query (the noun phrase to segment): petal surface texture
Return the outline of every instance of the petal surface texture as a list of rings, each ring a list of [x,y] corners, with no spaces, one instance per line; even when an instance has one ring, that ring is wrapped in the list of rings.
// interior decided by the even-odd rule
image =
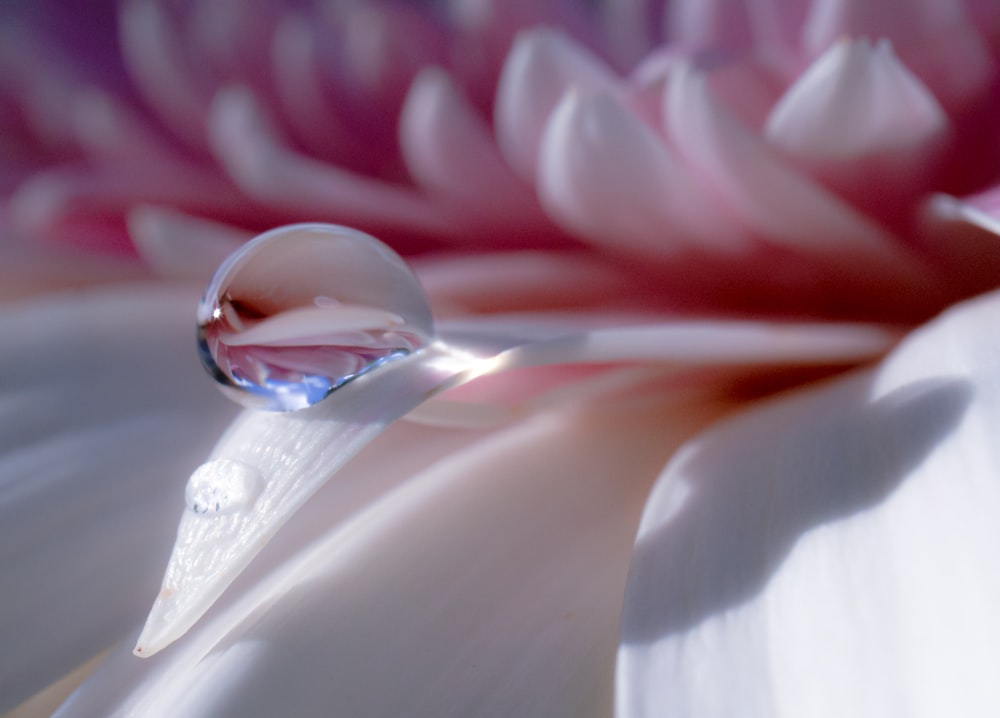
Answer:
[[[437,345],[357,379],[307,410],[287,413],[244,411],[187,484],[188,509],[183,512],[175,545],[161,589],[134,652],[146,657],[163,649],[191,627],[277,532],[342,466],[390,424],[442,390],[487,374],[518,368],[577,363],[649,362],[662,367],[699,366],[736,366],[852,362],[881,354],[894,338],[886,329],[863,325],[804,325],[745,322],[695,322],[635,327],[615,327],[568,334],[564,320],[553,337],[524,344],[506,332],[477,334],[478,344],[460,352]]]
[[[191,316],[197,295],[193,290],[133,289],[79,291],[10,308],[0,317],[0,419],[5,427],[0,448],[0,567],[3,600],[0,615],[0,711],[13,706],[133,630],[156,589],[181,502],[183,481],[234,414],[232,406],[212,391],[210,382],[191,355]],[[67,357],[73,361],[73,371],[66,371]]]
[[[148,661],[135,661],[123,649],[64,708],[58,716],[230,716],[263,715],[441,716],[480,715],[502,705],[504,714],[523,716],[606,716],[611,712],[614,657],[623,586],[635,526],[650,483],[671,449],[715,414],[719,407],[702,403],[700,408],[665,412],[662,405],[641,411],[543,415],[492,434],[397,425],[353,461],[304,508],[307,518],[288,526],[293,532],[312,522],[326,532],[310,547],[287,551],[273,573],[231,595],[181,642]],[[373,483],[385,493],[387,482],[398,486],[343,521],[341,487]]]
[[[996,377],[1000,341],[991,329],[1000,317],[1000,296],[995,294],[959,306],[905,340],[879,367],[774,400],[711,429],[680,450],[656,483],[641,523],[626,594],[617,679],[618,716],[885,716],[992,715],[1000,698],[996,677],[1000,640],[1000,572],[992,558],[1000,537],[995,517],[1000,505],[999,448],[993,439],[1000,400]]]

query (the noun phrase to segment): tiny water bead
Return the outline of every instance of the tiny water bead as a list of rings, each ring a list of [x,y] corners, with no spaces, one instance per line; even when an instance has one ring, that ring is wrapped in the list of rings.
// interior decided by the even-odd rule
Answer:
[[[198,345],[202,363],[229,396],[251,408],[287,411],[311,406],[345,383],[390,361],[417,352],[434,338],[433,322],[425,294],[411,271],[398,255],[375,238],[350,228],[323,224],[302,224],[278,228],[256,237],[228,258],[215,273],[198,308]]]
[[[189,479],[185,491],[185,498],[188,508],[195,514],[207,516],[230,514],[249,508],[260,494],[263,484],[262,476],[255,467],[245,462],[233,460],[216,460],[200,466]]]

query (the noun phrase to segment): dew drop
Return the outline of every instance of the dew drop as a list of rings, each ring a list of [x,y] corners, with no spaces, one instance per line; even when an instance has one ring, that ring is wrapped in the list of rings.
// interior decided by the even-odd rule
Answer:
[[[196,514],[207,516],[230,514],[249,508],[260,494],[263,483],[261,475],[255,467],[245,462],[234,460],[215,460],[202,465],[189,478],[185,491],[185,498],[188,508]]]
[[[248,407],[287,411],[313,405],[347,382],[390,361],[417,352],[433,339],[433,322],[424,292],[404,261],[396,253],[371,236],[349,228],[322,224],[301,224],[279,228],[259,235],[223,262],[207,288],[198,310],[198,342],[201,361],[227,394]]]

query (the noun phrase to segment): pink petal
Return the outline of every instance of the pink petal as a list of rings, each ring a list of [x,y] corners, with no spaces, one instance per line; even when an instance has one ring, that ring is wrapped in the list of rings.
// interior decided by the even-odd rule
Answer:
[[[585,253],[527,251],[419,258],[414,260],[413,267],[431,300],[436,316],[543,310],[601,308],[607,310],[629,293],[633,281],[623,273]]]
[[[807,0],[778,1],[772,0],[681,0],[670,4],[666,27],[672,40],[688,50],[703,50],[741,55],[755,54],[776,66],[795,66],[798,53],[796,32],[800,26],[808,7]]]
[[[705,78],[689,68],[678,66],[672,75],[665,113],[672,138],[680,153],[707,186],[723,199],[729,211],[768,244],[819,258],[853,276],[884,284],[887,277],[898,282],[927,287],[927,271],[886,232],[802,174],[789,167],[764,144],[736,122],[715,102],[708,91]]]
[[[942,146],[949,129],[948,117],[928,90],[895,57],[889,44],[882,39],[874,47],[866,40],[844,41],[835,44],[792,85],[772,111],[764,131],[767,139],[812,172],[876,211],[889,212],[886,201],[924,188],[929,178],[929,163]],[[892,189],[881,191],[883,185]]]
[[[208,113],[208,107],[215,78],[198,72],[192,62],[197,63],[199,57],[191,57],[182,41],[176,19],[170,17],[167,8],[154,0],[128,0],[122,4],[119,18],[122,50],[126,65],[138,88],[164,121],[181,137],[197,148],[206,145],[205,129]]]
[[[57,167],[36,173],[16,191],[10,200],[10,212],[18,225],[41,233],[59,230],[65,223],[72,239],[72,223],[88,215],[118,219],[131,206],[138,203],[156,203],[177,206],[190,210],[231,217],[241,214],[246,217],[245,202],[232,187],[216,176],[179,165],[162,167],[161,173],[145,172],[141,175],[116,171],[106,167],[96,169],[86,166]]]
[[[215,73],[231,82],[242,82],[263,90],[270,87],[269,58],[262,49],[271,46],[271,37],[280,16],[279,5],[262,0],[215,0],[208,3],[193,3],[187,25],[189,45],[198,48],[190,54],[204,59],[206,65],[211,67]]]
[[[865,0],[819,0],[813,4],[803,30],[803,43],[810,55],[818,56],[844,37],[885,37],[891,41],[903,62],[925,83],[947,109],[957,110],[974,98],[995,75],[997,67],[982,36],[967,18],[962,2],[951,0],[892,0],[888,2],[869,2]]]
[[[191,216],[169,208],[150,206],[138,206],[128,212],[128,225],[130,237],[141,257],[154,272],[161,276],[175,278],[196,279],[206,284],[219,265],[236,249],[251,238],[251,234],[226,225]]]
[[[112,94],[98,89],[88,89],[75,93],[71,111],[74,133],[81,147],[96,160],[128,165],[130,171],[145,174],[150,172],[150,166],[154,165],[160,170],[182,165],[184,161],[174,147],[147,121],[140,117],[138,113]]]
[[[313,156],[332,159],[351,164],[361,148],[352,147],[353,136],[338,113],[336,104],[331,100],[321,52],[321,34],[311,17],[289,14],[282,18],[275,32],[271,51],[276,93],[282,116],[296,136]]]
[[[296,153],[285,145],[262,108],[248,89],[235,87],[220,91],[213,103],[210,129],[211,143],[216,153],[236,183],[252,197],[273,207],[320,220],[325,219],[362,225],[399,228],[429,236],[448,233],[451,227],[446,217],[436,210],[431,203],[409,188],[388,184],[327,165]]]
[[[520,221],[532,221],[537,225],[543,222],[535,200],[500,156],[488,125],[475,111],[447,73],[437,68],[428,68],[420,73],[412,84],[400,118],[400,145],[409,170],[418,185],[438,194],[474,215],[485,215],[495,221],[501,219],[509,226]]]
[[[731,224],[727,225],[710,205],[709,199],[696,189],[662,140],[608,95],[571,91],[563,98],[549,120],[541,142],[537,184],[539,195],[547,210],[569,230],[597,243],[654,256],[670,256],[694,249],[731,253],[745,251],[748,246]]]
[[[543,27],[559,28],[564,32],[590,46],[596,45],[597,34],[587,8],[572,0],[448,0],[449,17],[456,29],[452,58],[455,72],[469,92],[474,105],[485,111],[491,109],[497,88],[497,79],[520,33]]]
[[[543,131],[549,116],[561,98],[571,87],[579,90],[598,89],[613,90],[617,82],[611,71],[598,59],[568,38],[553,31],[536,29],[519,36],[504,65],[496,97],[495,120],[498,143],[508,162],[526,182],[534,181]]]
[[[344,66],[342,70],[345,79],[357,95],[358,102],[376,118],[392,117],[398,114],[412,80],[423,68],[433,65],[444,65],[448,60],[446,50],[448,38],[442,27],[433,22],[429,15],[420,8],[401,3],[356,3],[344,5],[342,37]]]

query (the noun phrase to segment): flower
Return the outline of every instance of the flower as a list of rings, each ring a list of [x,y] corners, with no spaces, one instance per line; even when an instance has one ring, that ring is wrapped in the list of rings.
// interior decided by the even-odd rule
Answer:
[[[985,715],[995,702],[997,576],[985,551],[995,543],[992,432],[995,295],[998,273],[996,235],[999,16],[988,3],[932,0],[919,6],[850,2],[641,4],[458,0],[449,4],[126,1],[69,12],[52,2],[9,4],[2,25],[5,272],[11,296],[69,286],[76,290],[9,306],[2,318],[5,422],[1,512],[8,551],[0,568],[5,600],[0,692],[9,708],[83,665],[36,700],[60,699],[84,678],[57,715],[565,714],[676,715]],[[238,527],[236,547],[185,529],[147,633],[159,650],[207,611],[186,636],[147,662],[132,657],[129,643],[159,579],[183,496],[176,482],[196,469],[234,412],[186,364],[193,286],[255,231],[297,221],[345,223],[376,234],[410,259],[444,335],[529,343],[511,362],[473,363],[481,375],[375,435],[411,406],[430,354],[376,370],[303,413],[238,417],[211,456],[305,488],[284,506],[263,503],[257,524]]]

